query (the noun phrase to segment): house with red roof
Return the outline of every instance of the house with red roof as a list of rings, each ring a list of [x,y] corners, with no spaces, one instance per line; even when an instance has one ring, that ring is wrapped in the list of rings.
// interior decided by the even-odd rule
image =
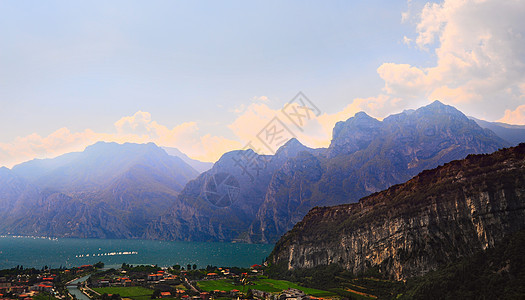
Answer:
[[[161,298],[167,298],[172,296],[170,292],[161,292]]]

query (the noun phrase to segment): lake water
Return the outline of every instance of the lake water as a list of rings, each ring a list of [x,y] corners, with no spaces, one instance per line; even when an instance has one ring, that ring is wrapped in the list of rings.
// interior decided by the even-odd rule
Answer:
[[[208,265],[248,267],[254,264],[260,264],[271,252],[273,245],[263,244],[224,243],[176,242],[141,240],[82,239],[65,238],[49,239],[26,237],[0,237],[0,269],[10,268],[18,266],[41,268],[46,265],[54,268],[62,266],[69,267],[91,264],[101,261],[110,267],[119,266],[123,263],[134,264],[157,264],[161,266],[196,264],[200,268]]]

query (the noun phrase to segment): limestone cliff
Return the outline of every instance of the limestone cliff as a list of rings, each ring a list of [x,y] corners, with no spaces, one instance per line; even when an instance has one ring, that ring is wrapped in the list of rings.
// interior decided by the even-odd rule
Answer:
[[[391,278],[402,279],[423,274],[458,257],[467,256],[479,250],[492,246],[506,235],[525,228],[525,143],[516,147],[498,151],[489,155],[469,155],[466,159],[452,162],[432,170],[424,171],[409,181],[362,199],[357,203],[330,207],[317,207],[311,210],[302,221],[280,239],[269,259],[273,265],[290,269],[315,267],[321,265],[338,264],[355,273],[374,267]]]
[[[498,149],[511,146],[489,130],[484,130],[454,107],[436,101],[431,104],[421,108],[392,115],[381,121],[375,119],[362,112],[343,122],[339,122],[335,125],[330,146],[320,154],[296,159],[284,165],[274,176],[270,182],[264,200],[251,227],[251,242],[275,242],[296,223],[303,218],[310,209],[316,206],[329,206],[355,202],[361,198],[388,188],[393,185],[405,182],[425,169],[431,169],[456,159],[463,159],[469,154],[492,153]],[[308,174],[307,169],[313,174]]]

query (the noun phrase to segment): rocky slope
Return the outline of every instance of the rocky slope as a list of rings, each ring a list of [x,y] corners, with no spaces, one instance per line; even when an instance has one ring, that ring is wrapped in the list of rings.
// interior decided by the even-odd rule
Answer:
[[[362,112],[344,122],[338,122],[334,128],[332,141],[328,149],[316,155],[305,155],[287,163],[275,174],[269,184],[265,199],[251,228],[251,240],[259,242],[274,242],[304,216],[313,207],[355,202],[360,198],[406,181],[425,169],[433,168],[455,159],[462,159],[469,154],[480,153],[490,153],[509,144],[489,130],[483,129],[455,108],[437,101],[419,109],[389,116],[382,121],[377,120]]]
[[[279,149],[275,155],[259,155],[250,150],[228,152],[209,170],[200,174],[180,158],[169,155],[162,149],[153,144],[138,145],[132,144],[98,143],[79,153],[70,153],[54,159],[34,160],[14,167],[4,181],[0,171],[0,213],[10,217],[0,221],[0,233],[7,233],[107,238],[111,237],[213,241],[227,241],[240,240],[250,242],[274,243],[313,207],[355,202],[362,197],[408,180],[421,171],[473,153],[490,153],[509,144],[490,131],[482,128],[453,107],[436,102],[422,108],[390,116],[381,121],[374,119],[362,112],[347,120],[336,124],[331,145],[326,149],[310,149],[293,139]],[[197,164],[202,171],[210,165]]]
[[[247,231],[264,199],[268,185],[274,173],[287,161],[302,152],[308,153],[317,151],[301,144],[295,139],[291,139],[277,151],[276,155],[259,155],[251,150],[242,150],[234,151],[224,154],[219,161],[215,163],[212,169],[200,175],[194,180],[188,183],[169,212],[156,220],[149,227],[145,237],[155,239],[207,241],[219,241],[248,240]]]
[[[525,143],[517,147],[501,150],[489,155],[469,155],[466,159],[452,162],[432,170],[424,171],[409,181],[362,199],[357,203],[328,207],[315,207],[290,231],[283,236],[276,245],[269,259],[274,267],[287,269],[308,268],[324,265],[337,264],[355,273],[363,272],[372,267],[378,268],[383,274],[395,279],[402,279],[423,274],[458,257],[468,256],[475,252],[492,246],[508,234],[525,228]]]
[[[54,159],[35,160],[16,166],[12,170],[0,169],[0,214],[5,216],[0,223],[0,232],[5,233],[32,235],[108,238],[135,238],[142,237],[148,224],[173,205],[178,194],[189,180],[197,176],[198,172],[178,158],[168,155],[165,151],[153,144],[127,144],[100,143],[88,147],[83,152],[67,154]]]
[[[146,234],[147,238],[226,241],[237,240],[252,242],[272,243],[301,220],[312,207],[354,202],[362,197],[409,179],[424,169],[432,168],[455,159],[460,159],[471,153],[490,153],[509,144],[488,130],[484,130],[453,107],[436,102],[414,111],[406,111],[379,121],[361,112],[344,122],[340,122],[335,126],[330,147],[326,149],[309,149],[293,138],[273,156],[261,156],[249,151],[236,151],[225,154],[210,171],[205,172],[186,186],[170,211],[151,224]],[[226,205],[214,205],[215,200],[210,201],[210,182],[224,181],[226,177],[235,182],[235,201],[228,200],[230,196],[221,198],[231,204]],[[224,189],[219,195],[227,195]]]

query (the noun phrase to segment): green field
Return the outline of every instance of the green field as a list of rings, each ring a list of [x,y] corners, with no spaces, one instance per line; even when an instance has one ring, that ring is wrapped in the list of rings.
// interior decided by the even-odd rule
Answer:
[[[251,281],[255,284],[245,286],[245,292],[249,289],[254,289],[272,293],[277,293],[289,288],[293,288],[298,289],[303,291],[307,294],[317,297],[324,297],[336,295],[334,293],[310,288],[303,287],[291,282],[283,280],[265,279],[258,279]],[[218,280],[202,281],[198,282],[198,286],[202,289],[206,291],[220,290],[224,291],[228,291],[236,289],[242,291],[242,286],[233,284],[232,280],[226,279],[220,279]]]
[[[33,300],[48,300],[50,299],[55,300],[59,300],[56,297],[52,296],[50,296],[50,294],[46,292],[42,292],[44,293],[40,293],[33,297],[32,296]]]
[[[150,300],[153,293],[153,290],[141,287],[134,286],[136,287],[113,287],[95,288],[92,289],[101,294],[107,293],[108,294],[119,294],[123,298],[131,298],[137,300]]]

